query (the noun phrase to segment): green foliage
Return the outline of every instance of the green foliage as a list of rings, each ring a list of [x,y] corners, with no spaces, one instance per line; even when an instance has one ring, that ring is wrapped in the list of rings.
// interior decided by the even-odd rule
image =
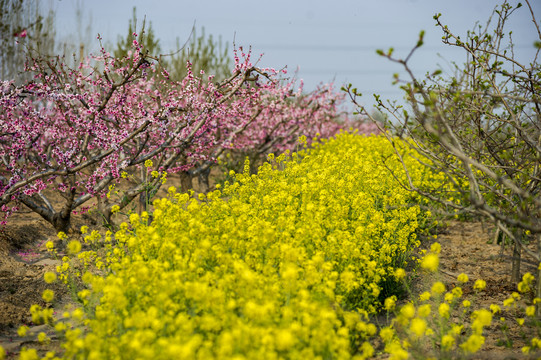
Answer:
[[[0,79],[5,80],[9,80],[16,79],[16,83],[23,82],[26,78],[30,77],[30,73],[23,73],[23,66],[29,55],[34,57],[43,56],[53,56],[55,47],[55,38],[56,34],[54,24],[54,13],[51,9],[45,17],[41,15],[40,2],[35,0],[0,0]]]
[[[192,65],[192,70],[194,74],[198,75],[203,71],[209,75],[215,75],[217,81],[223,80],[231,76],[232,70],[232,62],[231,58],[228,54],[228,43],[222,44],[221,36],[216,41],[212,35],[206,36],[204,26],[199,37],[194,29],[189,42],[186,46],[182,47],[178,38],[177,41],[177,49],[183,49],[166,60],[168,64],[167,68],[170,69],[170,75],[173,80],[181,80],[187,75],[187,62],[189,61]]]
[[[152,23],[149,21],[147,29],[146,24],[146,19],[144,19],[139,30],[138,25],[136,7],[133,7],[132,17],[129,21],[128,30],[126,37],[119,37],[116,48],[114,51],[114,56],[119,59],[126,57],[128,53],[132,48],[134,39],[138,41],[150,55],[156,56],[162,51],[159,43],[159,39],[157,39],[152,27]]]
[[[447,77],[438,70],[428,73],[425,78],[416,78],[409,65],[410,56],[423,44],[424,31],[420,33],[417,43],[404,59],[393,57],[392,52],[377,51],[377,53],[403,66],[411,78],[407,80],[395,76],[395,81],[404,90],[409,111],[377,99],[381,110],[387,111],[394,122],[387,121],[387,128],[393,129],[398,136],[410,139],[411,146],[424,157],[431,159],[431,168],[447,175],[449,185],[435,192],[408,186],[412,189],[456,212],[486,217],[516,243],[516,257],[520,258],[520,249],[541,263],[541,252],[529,250],[524,239],[531,235],[541,236],[541,169],[539,165],[541,157],[541,100],[539,96],[541,89],[541,66],[538,61],[539,49],[530,63],[521,63],[514,57],[512,31],[506,30],[506,24],[512,14],[520,8],[505,2],[495,9],[485,26],[475,26],[463,39],[442,23],[441,13],[433,17],[443,34],[442,43],[461,49],[468,57],[463,65],[455,65],[455,73]],[[520,260],[513,264],[512,280],[518,282],[520,273]],[[535,29],[541,40],[541,30],[528,3]],[[346,88],[354,100],[357,95],[354,89]]]
[[[228,43],[223,44],[221,38],[216,39],[211,35],[206,35],[204,27],[201,30],[201,35],[198,36],[194,27],[187,44],[181,44],[180,38],[177,38],[176,45],[177,50],[169,54],[162,54],[162,50],[159,39],[152,28],[152,24],[149,20],[147,28],[146,20],[139,24],[137,18],[136,9],[134,6],[132,17],[129,21],[127,35],[118,39],[114,53],[114,56],[119,59],[124,58],[133,46],[133,41],[136,40],[143,45],[144,51],[160,62],[162,69],[167,69],[170,78],[175,81],[180,81],[186,77],[187,73],[187,64],[189,61],[193,73],[198,76],[203,72],[209,75],[215,75],[215,79],[219,81],[231,76],[232,70],[232,60],[228,53]],[[137,36],[133,35],[135,32]]]

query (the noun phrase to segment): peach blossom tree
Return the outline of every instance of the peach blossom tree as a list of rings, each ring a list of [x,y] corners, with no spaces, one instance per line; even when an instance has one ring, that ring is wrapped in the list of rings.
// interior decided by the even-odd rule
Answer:
[[[224,151],[235,148],[262,153],[286,149],[302,134],[312,138],[317,133],[329,137],[349,122],[339,123],[336,103],[342,99],[329,88],[317,90],[306,95],[294,90],[292,83],[281,81],[279,70],[258,68],[251,63],[251,52],[243,52],[242,47],[235,51],[234,67],[229,78],[219,83],[202,72],[194,75],[188,62],[186,78],[174,82],[159,62],[159,58],[149,55],[138,42],[134,33],[133,48],[123,60],[112,57],[102,45],[99,55],[74,69],[69,67],[60,59],[33,58],[28,62],[26,71],[33,73],[33,79],[18,87],[13,80],[0,83],[0,208],[6,217],[23,205],[40,215],[59,231],[70,231],[72,213],[85,211],[97,197],[100,212],[108,222],[112,213],[124,208],[140,195],[146,195],[148,188],[159,189],[168,173],[208,169]],[[106,196],[111,187],[129,174],[132,180],[118,200],[113,201]]]

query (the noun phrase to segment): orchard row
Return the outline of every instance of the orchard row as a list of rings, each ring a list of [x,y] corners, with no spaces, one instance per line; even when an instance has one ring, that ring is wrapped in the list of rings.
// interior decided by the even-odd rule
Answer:
[[[174,82],[158,60],[149,56],[135,39],[132,50],[122,59],[114,58],[103,47],[100,55],[74,69],[67,67],[62,58],[52,59],[37,58],[29,60],[26,71],[35,74],[32,81],[20,85],[6,81],[0,83],[0,156],[3,165],[0,174],[0,206],[6,217],[23,205],[39,214],[59,231],[70,230],[72,213],[85,211],[94,203],[105,223],[109,222],[114,209],[123,209],[139,197],[148,199],[161,185],[167,173],[179,172],[185,177],[201,176],[204,180],[219,157],[228,154],[231,161],[248,156],[256,162],[270,153],[291,149],[299,135],[305,135],[309,141],[317,135],[328,138],[342,128],[354,127],[365,133],[375,131],[375,126],[356,122],[340,111],[344,97],[333,90],[332,85],[323,85],[311,93],[303,93],[302,83],[296,88],[295,79],[285,78],[286,70],[262,69],[252,64],[251,53],[240,48],[235,50],[235,63],[229,78],[219,83],[203,72],[194,75],[188,62],[186,78]],[[126,190],[122,198],[114,200],[104,195],[117,183]]]

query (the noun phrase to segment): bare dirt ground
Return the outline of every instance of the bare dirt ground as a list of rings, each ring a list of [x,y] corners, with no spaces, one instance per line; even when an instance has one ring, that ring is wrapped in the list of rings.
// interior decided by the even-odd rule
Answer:
[[[23,346],[36,346],[35,336],[19,337],[17,333],[18,326],[25,325],[33,328],[36,335],[42,331],[49,333],[54,339],[54,333],[47,326],[33,327],[31,321],[29,309],[31,305],[36,304],[45,307],[46,303],[42,300],[41,295],[44,289],[51,289],[55,292],[56,304],[60,305],[68,297],[65,287],[61,284],[46,284],[42,275],[47,271],[54,271],[60,261],[51,258],[45,249],[44,245],[47,240],[56,238],[56,233],[52,227],[37,215],[24,211],[12,216],[7,227],[0,232],[0,344],[5,350],[9,358],[15,357]]]
[[[503,249],[500,245],[493,241],[493,235],[492,226],[478,222],[461,222],[455,221],[449,223],[438,236],[437,240],[441,245],[439,280],[445,283],[448,289],[458,286],[463,287],[465,299],[473,295],[473,284],[476,279],[484,279],[487,284],[486,289],[475,298],[472,308],[482,307],[487,308],[492,304],[496,304],[503,308],[502,302],[510,297],[512,293],[517,291],[517,286],[510,283],[512,251],[510,245]],[[515,322],[517,318],[505,313],[494,316],[493,325],[485,329],[484,334],[486,341],[482,351],[474,356],[475,359],[537,359],[541,358],[541,354],[537,353],[526,356],[522,354],[521,349],[525,344],[520,333],[524,330]],[[496,345],[497,341],[504,338],[497,318],[504,316],[509,327],[508,335],[513,344],[511,348]],[[536,274],[537,265],[523,255],[521,265],[521,274],[528,272]],[[430,284],[433,277],[423,276],[416,285],[417,291],[429,290]],[[461,273],[467,274],[470,280],[466,285],[459,284],[456,278]]]
[[[11,218],[8,225],[0,234],[0,344],[8,353],[8,358],[15,358],[22,347],[26,346],[43,349],[58,348],[59,342],[52,331],[45,326],[33,326],[30,319],[29,308],[32,304],[46,305],[41,298],[42,291],[47,288],[51,288],[55,291],[56,301],[54,307],[58,313],[72,299],[62,284],[47,285],[43,279],[44,272],[54,270],[59,261],[51,258],[45,249],[44,243],[49,239],[56,240],[56,233],[49,224],[33,213],[21,212]],[[473,281],[477,279],[484,279],[487,283],[487,287],[477,300],[480,305],[487,306],[492,303],[501,304],[516,288],[510,284],[510,249],[506,249],[502,256],[500,245],[490,243],[489,229],[478,222],[451,222],[437,237],[442,247],[440,280],[450,287],[457,285],[456,276],[461,273],[466,273],[470,279],[469,286],[463,286],[465,295],[471,294]],[[511,328],[511,336],[514,341],[513,348],[507,349],[496,345],[496,339],[502,335],[495,325],[488,329],[486,344],[483,351],[474,357],[481,359],[523,359],[520,349],[524,344],[521,339],[517,327]],[[30,326],[35,334],[45,330],[53,340],[48,346],[40,345],[36,340],[35,335],[22,338],[17,335],[17,329],[24,324]],[[427,290],[434,278],[421,277],[416,281],[415,292]],[[523,261],[522,273],[529,271],[533,273],[536,267],[533,263]],[[76,228],[84,224],[88,219],[76,218],[74,222]]]

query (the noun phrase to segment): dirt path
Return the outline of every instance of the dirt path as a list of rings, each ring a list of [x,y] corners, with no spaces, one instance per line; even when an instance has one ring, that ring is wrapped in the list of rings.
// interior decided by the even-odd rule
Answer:
[[[444,232],[438,235],[437,241],[441,244],[440,265],[439,279],[446,284],[448,289],[457,286],[462,286],[465,298],[473,293],[472,283],[478,279],[486,280],[487,285],[485,291],[481,292],[476,301],[475,307],[487,308],[492,304],[498,304],[501,308],[504,300],[510,297],[512,293],[517,291],[516,286],[510,283],[511,276],[511,247],[507,246],[502,253],[502,246],[493,242],[493,235],[492,226],[476,222],[450,222]],[[515,319],[508,315],[504,315],[510,327],[509,335],[513,342],[513,346],[509,349],[496,344],[497,340],[503,337],[497,321],[493,321],[493,325],[485,329],[486,342],[481,353],[476,354],[475,359],[515,359],[536,358],[541,355],[536,353],[536,357],[527,357],[522,354],[521,349],[525,345],[520,335],[520,330]],[[537,266],[527,258],[523,256],[521,267],[521,274],[528,272],[535,274]],[[456,277],[462,273],[467,274],[470,280],[464,287],[456,281]],[[428,279],[425,279],[425,287],[430,286]]]
[[[57,284],[50,285],[45,283],[43,276],[45,272],[54,270],[59,261],[50,258],[49,254],[45,251],[44,243],[49,239],[57,236],[46,222],[33,214],[22,212],[14,215],[9,224],[0,234],[0,344],[8,352],[8,358],[19,352],[20,348],[35,342],[34,337],[29,336],[21,339],[17,334],[17,329],[22,325],[32,326],[29,309],[32,304],[46,305],[40,296],[45,288],[54,289],[56,298],[62,300],[66,292],[64,286]],[[45,331],[54,336],[47,326],[34,327],[35,334]]]

